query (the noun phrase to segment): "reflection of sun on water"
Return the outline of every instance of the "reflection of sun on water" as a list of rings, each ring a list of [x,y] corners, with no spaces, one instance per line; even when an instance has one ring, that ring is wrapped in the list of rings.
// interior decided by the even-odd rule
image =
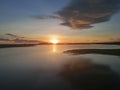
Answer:
[[[56,44],[60,43],[59,42],[59,40],[55,38],[53,39],[50,40],[50,41],[53,45],[52,52],[55,53],[57,52],[57,48]]]
[[[56,45],[53,45],[53,52],[56,53],[57,51]]]

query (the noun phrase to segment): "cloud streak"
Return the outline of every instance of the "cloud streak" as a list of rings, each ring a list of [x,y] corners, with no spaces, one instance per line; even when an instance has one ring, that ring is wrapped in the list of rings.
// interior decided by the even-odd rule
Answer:
[[[12,41],[10,39],[2,38],[0,38],[0,41]]]
[[[14,34],[8,33],[4,34],[13,38],[23,38],[25,37],[21,37]]]
[[[14,34],[8,33],[6,33],[5,36],[8,35],[6,36],[11,36],[9,37],[2,37],[1,36],[0,41],[8,42],[21,43],[40,43],[41,42],[42,44],[42,41],[34,40],[28,39],[24,37],[18,36]],[[12,36],[12,40],[11,38]]]
[[[51,19],[61,19],[61,16],[56,13],[57,14],[49,15],[34,15],[28,16],[31,18],[38,20]]]
[[[23,39],[14,39],[13,41],[17,43],[35,43],[40,41],[35,40],[31,40]]]
[[[120,7],[120,0],[71,0],[69,4],[61,10],[57,12],[57,13],[62,21],[64,22],[60,24],[66,26],[68,26],[74,29],[88,29],[93,27],[92,24],[93,24],[109,21],[111,17],[112,16],[119,11]]]

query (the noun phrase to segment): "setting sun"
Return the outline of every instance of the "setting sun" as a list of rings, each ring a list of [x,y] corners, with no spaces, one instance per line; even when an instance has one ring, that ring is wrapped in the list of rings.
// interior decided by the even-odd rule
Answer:
[[[60,41],[56,39],[52,39],[50,42],[54,44],[56,44]]]

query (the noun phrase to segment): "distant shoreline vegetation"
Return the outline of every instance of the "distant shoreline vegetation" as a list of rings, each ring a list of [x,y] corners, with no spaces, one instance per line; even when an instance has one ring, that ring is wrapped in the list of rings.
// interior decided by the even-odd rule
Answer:
[[[70,50],[64,51],[64,53],[75,55],[88,54],[98,54],[109,55],[120,56],[120,49],[74,49]]]
[[[27,47],[39,45],[54,45],[51,43],[39,43],[37,44],[0,44],[0,48],[5,48],[18,47]],[[95,44],[102,45],[100,44],[105,45],[120,45],[120,42],[104,42],[106,43],[102,42],[103,43],[59,43],[55,45],[88,45]]]
[[[57,43],[59,44],[63,45],[61,44],[68,45],[74,45],[85,44],[85,45],[88,44],[98,44],[111,45],[120,45],[120,42],[95,42],[97,43],[93,42],[88,42],[90,43]]]
[[[5,48],[18,47],[26,47],[35,46],[35,44],[2,44],[1,43],[0,48]]]

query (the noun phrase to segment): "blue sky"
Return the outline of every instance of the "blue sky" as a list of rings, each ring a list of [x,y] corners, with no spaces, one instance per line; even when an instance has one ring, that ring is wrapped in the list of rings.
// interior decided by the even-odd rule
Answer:
[[[65,2],[69,0],[0,0],[0,14],[1,12],[0,19],[1,23],[6,22],[10,22],[12,21],[26,19],[28,16],[33,15],[42,15],[51,14],[55,12],[65,5],[68,2]]]
[[[69,20],[72,16],[68,15],[71,14],[73,11],[69,8],[73,8],[75,2],[72,0],[0,0],[0,38],[4,38],[5,37],[4,34],[9,33],[17,35],[24,36],[28,38],[37,40],[48,41],[52,38],[56,38],[60,39],[61,42],[78,42],[97,41],[108,41],[112,40],[115,41],[120,39],[120,20],[119,15],[120,17],[120,12],[118,11],[117,13],[109,14],[110,12],[104,13],[102,14],[104,15],[108,14],[111,15],[110,20],[103,22],[91,24],[86,24],[86,19],[78,20],[82,23],[82,24],[79,25],[81,27],[77,27],[78,25],[77,20],[74,20],[74,22],[70,23]],[[59,15],[63,18],[61,19],[52,18],[42,19],[36,19],[31,16],[41,16],[39,17],[53,15],[58,12],[60,12]],[[111,4],[114,8],[112,9],[116,9],[117,4]],[[76,10],[80,8],[87,8],[83,6],[79,7],[74,8],[76,9]],[[93,26],[92,28],[87,28],[86,30],[86,25],[88,27],[92,25]],[[81,4],[82,3],[78,1],[83,1],[81,0],[74,0]],[[78,10],[78,13],[80,13],[79,16],[84,13],[79,12],[81,10]],[[73,14],[74,18],[73,16],[72,20],[76,18]],[[59,24],[63,23],[66,25],[61,25]],[[83,27],[83,22],[84,24],[85,22],[85,27]],[[106,7],[108,7],[107,4],[107,3],[105,3]],[[70,14],[66,15],[67,11]],[[97,14],[93,15],[97,17]],[[63,9],[66,7],[67,7],[67,9]],[[92,23],[89,21],[89,22],[87,21],[88,23]],[[105,1],[107,2],[107,0],[103,0]],[[71,26],[74,25],[75,27]],[[101,12],[100,15],[102,15]],[[98,0],[100,1],[102,0]],[[70,3],[71,1],[71,5]]]

